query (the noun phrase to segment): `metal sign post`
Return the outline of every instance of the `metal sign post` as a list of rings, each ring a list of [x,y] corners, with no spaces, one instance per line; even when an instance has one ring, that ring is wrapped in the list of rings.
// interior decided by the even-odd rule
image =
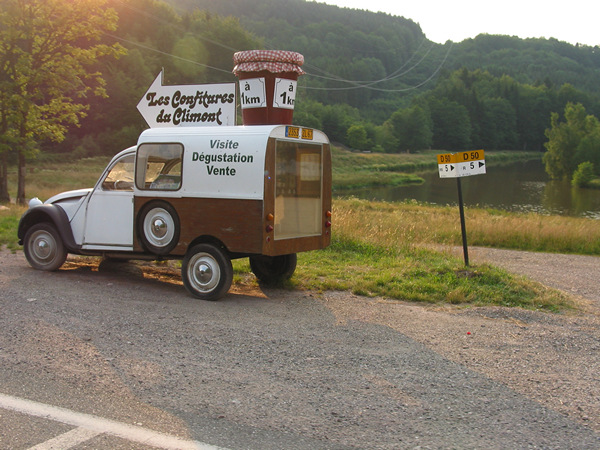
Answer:
[[[457,184],[458,194],[459,208],[461,224],[461,228],[463,247],[463,251],[465,266],[469,267],[469,262],[467,241],[466,228],[464,210],[463,200],[462,193],[461,181],[460,177],[457,177]]]
[[[477,150],[473,151],[466,151],[453,154],[441,154],[437,155],[439,172],[440,178],[456,178],[457,182],[458,198],[461,224],[461,228],[465,266],[469,266],[467,239],[461,181],[461,177],[476,175],[481,174],[485,174],[486,170],[483,150]]]

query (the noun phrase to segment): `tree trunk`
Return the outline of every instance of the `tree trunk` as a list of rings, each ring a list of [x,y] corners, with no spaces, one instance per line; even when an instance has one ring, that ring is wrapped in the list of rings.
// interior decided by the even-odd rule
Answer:
[[[26,166],[26,162],[24,154],[21,152],[19,152],[18,159],[18,177],[17,200],[17,204],[22,205],[26,205],[25,192],[25,188]]]
[[[8,190],[8,160],[6,151],[0,156],[0,203],[10,203],[10,196]]]

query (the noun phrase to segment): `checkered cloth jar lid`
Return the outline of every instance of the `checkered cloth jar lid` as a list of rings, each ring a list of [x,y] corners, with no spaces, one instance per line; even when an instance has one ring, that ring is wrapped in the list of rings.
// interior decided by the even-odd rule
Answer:
[[[234,66],[233,73],[243,72],[268,71],[273,73],[288,72],[295,72],[301,75],[305,73],[300,67],[304,62],[304,58],[302,54],[290,51],[272,50],[249,50],[235,53],[233,57]]]

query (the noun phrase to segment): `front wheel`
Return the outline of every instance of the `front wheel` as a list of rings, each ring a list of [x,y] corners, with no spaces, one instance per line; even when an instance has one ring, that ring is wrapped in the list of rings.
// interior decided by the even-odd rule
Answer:
[[[233,278],[233,270],[231,260],[225,252],[216,246],[209,244],[198,244],[188,250],[182,262],[182,277],[183,283],[186,288],[191,294],[200,299],[212,301],[217,300],[226,294],[231,286]]]
[[[273,284],[281,282],[291,278],[295,270],[297,263],[297,256],[296,253],[285,255],[271,257],[262,255],[258,256],[253,256],[249,258],[251,270],[260,281],[267,284]]]
[[[25,235],[24,242],[24,251],[26,258],[31,266],[37,270],[54,271],[61,267],[67,258],[67,253],[59,233],[53,225],[48,223],[40,223],[31,227]]]

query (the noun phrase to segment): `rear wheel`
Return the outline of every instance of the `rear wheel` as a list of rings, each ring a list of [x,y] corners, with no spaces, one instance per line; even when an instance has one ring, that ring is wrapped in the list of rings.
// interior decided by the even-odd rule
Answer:
[[[67,253],[61,238],[54,225],[47,223],[40,223],[31,227],[27,232],[24,239],[24,253],[30,265],[34,268],[39,270],[52,271],[56,270],[62,266],[66,259]]]
[[[284,281],[292,277],[297,264],[297,254],[291,254],[271,257],[262,255],[258,256],[253,256],[249,258],[251,270],[260,281],[267,284],[272,284]]]
[[[222,249],[210,244],[199,244],[189,249],[182,262],[182,277],[183,283],[186,288],[191,294],[200,299],[213,301],[217,300],[226,294],[231,286],[233,278],[233,270],[231,261],[229,257]]]

